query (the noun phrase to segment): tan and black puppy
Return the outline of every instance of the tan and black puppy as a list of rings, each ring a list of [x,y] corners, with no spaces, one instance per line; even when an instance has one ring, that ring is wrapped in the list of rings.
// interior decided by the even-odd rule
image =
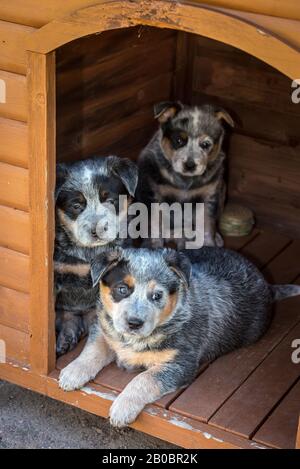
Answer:
[[[98,290],[92,286],[90,271],[90,263],[96,255],[109,247],[124,244],[124,240],[119,238],[116,231],[118,221],[127,215],[127,206],[133,199],[137,183],[138,174],[136,165],[129,160],[113,156],[107,157],[97,157],[69,164],[58,164],[57,169],[56,200],[56,228],[55,251],[54,255],[56,310],[56,326],[57,338],[56,347],[57,355],[61,355],[72,349],[77,343],[82,334],[86,333],[96,316],[95,312]],[[119,195],[126,196],[123,205],[119,200]]]
[[[99,283],[98,323],[94,325],[86,345],[79,357],[62,370],[59,381],[60,387],[67,391],[78,389],[94,378],[101,369],[114,360],[122,367],[143,371],[131,380],[114,402],[110,410],[110,419],[113,426],[121,427],[133,422],[146,405],[190,383],[196,375],[200,365],[230,351],[253,343],[259,339],[266,330],[271,320],[271,305],[274,300],[300,294],[300,286],[293,285],[273,286],[269,285],[254,265],[237,253],[221,248],[205,247],[198,250],[192,250],[185,253],[169,249],[116,249],[98,256],[92,264],[91,272],[94,286]]]
[[[216,225],[223,208],[225,195],[224,168],[225,153],[221,150],[224,134],[224,122],[234,127],[233,120],[226,111],[214,107],[210,105],[196,106],[187,106],[177,102],[162,102],[154,107],[154,114],[159,123],[159,129],[142,152],[139,158],[139,180],[137,195],[138,200],[147,204],[166,202],[170,204],[175,202],[186,203],[204,203],[204,245],[223,245],[222,238],[216,231]],[[163,246],[163,242],[156,241],[151,245]]]

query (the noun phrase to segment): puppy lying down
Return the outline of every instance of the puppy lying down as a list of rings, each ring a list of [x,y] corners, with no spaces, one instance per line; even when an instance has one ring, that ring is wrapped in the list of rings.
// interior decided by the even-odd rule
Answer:
[[[266,332],[271,320],[271,303],[276,300],[300,294],[300,286],[293,285],[273,286],[269,285],[254,265],[237,253],[220,248],[205,247],[200,250],[187,251],[182,253],[168,249],[157,250],[139,249],[115,249],[96,257],[91,270],[93,284],[99,284],[101,301],[98,308],[98,322],[91,331],[85,347],[79,357],[62,370],[59,381],[60,387],[68,392],[77,389],[95,377],[100,370],[114,360],[127,369],[140,369],[145,370],[132,380],[115,400],[110,410],[110,420],[113,426],[122,427],[133,422],[146,405],[177,389],[188,385],[194,378],[201,364],[241,347],[254,343]]]

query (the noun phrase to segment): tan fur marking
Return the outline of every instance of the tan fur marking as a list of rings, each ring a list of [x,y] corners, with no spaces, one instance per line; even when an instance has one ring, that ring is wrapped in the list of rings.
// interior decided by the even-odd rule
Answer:
[[[160,319],[159,323],[161,324],[165,322],[167,320],[174,310],[177,303],[178,297],[178,293],[176,292],[174,293],[169,295],[168,301],[164,308],[161,312]]]
[[[88,264],[74,264],[76,265],[70,264],[66,264],[59,262],[55,262],[54,265],[54,270],[59,273],[62,274],[73,274],[77,275],[81,277],[87,276],[90,272],[90,265]]]
[[[128,349],[124,349],[118,353],[121,360],[127,363],[128,365],[136,367],[141,367],[143,366],[147,368],[151,366],[157,365],[161,365],[165,363],[173,360],[177,354],[177,350],[172,349],[159,351],[154,351],[134,352]]]
[[[124,279],[123,279],[126,284],[131,288],[133,288],[135,284],[135,280],[134,277],[129,274],[125,276]]]
[[[73,224],[74,224],[66,215],[63,210],[59,209],[57,210],[60,220],[61,224],[70,230],[72,230]]]
[[[111,292],[110,288],[106,285],[105,286],[101,280],[99,288],[100,293],[101,301],[107,313],[111,315],[112,311],[114,305],[113,301],[111,297]]]
[[[174,149],[172,147],[170,142],[168,138],[164,137],[163,137],[161,141],[161,146],[164,152],[165,156],[167,156],[168,159],[171,160],[174,153]]]

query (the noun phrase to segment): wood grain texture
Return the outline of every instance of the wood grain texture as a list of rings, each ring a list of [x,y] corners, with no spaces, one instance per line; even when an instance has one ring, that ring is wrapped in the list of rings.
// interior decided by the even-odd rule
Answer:
[[[298,426],[300,395],[300,382],[298,382],[290,391],[254,436],[253,439],[258,442],[275,448],[292,449],[296,448],[296,438]]]
[[[2,325],[29,333],[30,328],[29,321],[29,295],[26,293],[20,292],[1,286],[0,287],[0,322]]]
[[[28,177],[28,170],[10,165],[11,164],[0,163],[0,204],[3,205],[22,210],[27,211],[29,206],[28,193],[29,178]]]
[[[31,303],[30,307],[31,323],[31,357],[30,362],[33,370],[45,374],[54,369],[55,357],[55,317],[53,299],[53,255],[55,230],[54,223],[55,156],[55,54],[45,55],[28,53],[29,73],[28,77],[29,87],[29,100],[30,104],[29,115],[29,142],[30,150],[29,169],[30,177],[34,184],[30,184],[30,223],[31,231],[30,236],[31,240],[30,297]]]
[[[17,251],[21,252],[25,254],[29,254],[30,241],[30,237],[29,214],[25,212],[0,205],[0,246],[1,246]]]
[[[128,30],[112,31],[94,37],[81,39],[63,47],[58,53],[57,74],[57,161],[68,161],[86,157],[96,154],[102,155],[116,153],[122,156],[129,153],[135,159],[156,128],[153,113],[153,104],[171,97],[175,56],[176,33],[172,31],[162,31],[151,28],[129,28]],[[157,48],[161,50],[157,55]]]
[[[0,101],[0,116],[18,120],[26,122],[27,118],[27,85],[26,78],[22,75],[20,75],[0,70],[0,80],[5,87],[5,100]]]
[[[0,138],[1,142],[0,153],[0,161],[12,165],[19,166],[24,168],[28,168],[28,129],[27,124],[14,120],[0,117]]]
[[[172,28],[199,34],[224,42],[241,49],[271,65],[293,79],[300,74],[299,51],[292,47],[276,36],[246,21],[223,12],[219,12],[193,4],[184,4],[162,1],[156,1],[153,9],[153,2],[145,1],[136,3],[120,1],[107,3],[103,9],[103,5],[96,5],[74,12],[60,21],[58,20],[43,27],[27,41],[27,47],[35,52],[47,53],[66,43],[85,35],[92,34],[109,29],[126,27],[141,24],[146,24],[151,26]]]
[[[25,26],[11,22],[1,21],[0,19],[0,69],[7,71],[25,75],[27,70],[26,57],[26,38],[36,30],[28,26]]]
[[[0,285],[23,292],[29,292],[29,257],[21,253],[2,247],[0,247]]]
[[[5,342],[6,354],[6,362],[16,362],[23,365],[27,365],[29,362],[29,336],[28,334],[6,326],[0,323],[0,339]]]
[[[264,361],[249,377],[210,420],[210,424],[248,438],[252,437],[267,415],[271,412],[278,402],[290,389],[299,377],[299,366],[291,361],[291,342],[300,336],[300,327],[298,324]]]

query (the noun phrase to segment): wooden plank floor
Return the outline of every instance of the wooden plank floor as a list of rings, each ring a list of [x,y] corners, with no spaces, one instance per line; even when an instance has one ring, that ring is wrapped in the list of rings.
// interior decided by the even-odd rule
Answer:
[[[300,364],[294,364],[291,359],[293,349],[291,345],[294,339],[300,339],[300,297],[285,299],[274,306],[274,319],[268,332],[257,344],[241,349],[222,357],[202,368],[194,382],[188,388],[166,396],[155,404],[159,407],[207,424],[236,435],[273,448],[295,448],[300,409]],[[241,238],[226,238],[225,247],[239,251],[252,260],[273,283],[300,283],[300,240],[292,240],[279,233],[260,231],[256,229],[249,236]],[[111,364],[99,373],[95,380],[97,384],[114,391],[120,392],[135,375],[119,369],[115,364]],[[74,351],[60,358],[57,362],[57,369],[63,368],[81,352],[82,342]]]

